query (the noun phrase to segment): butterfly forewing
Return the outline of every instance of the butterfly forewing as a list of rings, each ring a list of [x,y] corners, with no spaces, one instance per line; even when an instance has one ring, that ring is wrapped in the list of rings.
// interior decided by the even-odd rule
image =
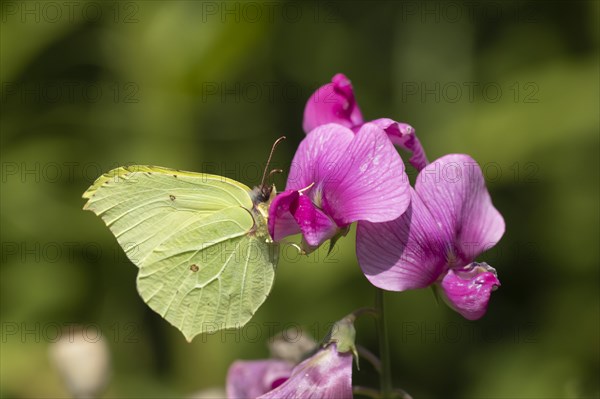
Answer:
[[[251,210],[252,203],[247,193],[250,189],[241,184],[219,176],[173,170],[165,168],[145,166],[132,166],[116,169],[100,177],[84,194],[88,201],[84,208],[92,211],[102,218],[116,237],[119,243],[133,263],[140,267],[144,259],[169,235],[198,219],[230,206],[240,206]]]

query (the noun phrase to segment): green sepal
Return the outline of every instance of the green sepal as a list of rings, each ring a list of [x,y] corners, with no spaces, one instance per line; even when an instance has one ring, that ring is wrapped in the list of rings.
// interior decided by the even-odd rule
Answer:
[[[335,342],[338,353],[343,353],[352,352],[356,362],[357,368],[359,370],[359,359],[357,350],[355,344],[356,331],[354,326],[355,316],[353,313],[336,322],[333,326],[330,331],[326,336],[323,343],[325,346]]]
[[[431,285],[431,291],[433,294],[436,303],[439,307],[440,303],[440,295],[438,286],[435,284],[433,285]]]
[[[345,237],[348,233],[350,229],[350,225],[342,229],[339,229],[335,236],[333,236],[330,240],[329,250],[328,251],[327,256],[329,256],[338,240],[343,237]]]

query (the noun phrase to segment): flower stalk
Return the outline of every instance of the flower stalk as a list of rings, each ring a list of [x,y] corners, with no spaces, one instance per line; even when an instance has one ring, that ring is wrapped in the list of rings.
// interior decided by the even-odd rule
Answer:
[[[381,398],[386,399],[391,399],[393,396],[393,390],[391,376],[391,369],[389,345],[389,341],[387,329],[387,324],[385,316],[384,297],[384,290],[380,289],[376,289],[375,307],[378,311],[379,315],[377,319],[377,330],[380,352],[381,365],[380,382]]]
[[[359,357],[364,359],[370,363],[377,372],[377,373],[381,373],[381,361],[370,351],[366,348],[360,345],[356,345],[357,351]]]
[[[381,397],[380,392],[374,389],[368,387],[358,386],[353,386],[353,394],[358,395],[366,396],[370,398],[376,399],[380,399]]]

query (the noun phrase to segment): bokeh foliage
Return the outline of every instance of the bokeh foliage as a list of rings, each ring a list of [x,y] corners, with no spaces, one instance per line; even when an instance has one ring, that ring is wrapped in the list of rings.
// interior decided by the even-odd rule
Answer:
[[[388,295],[395,382],[415,397],[510,398],[565,398],[598,397],[600,372],[598,271],[599,213],[599,6],[596,1],[514,2],[265,2],[148,1],[128,2],[55,2],[63,14],[58,18],[45,2],[2,2],[0,78],[2,82],[1,137],[2,186],[1,203],[2,266],[0,282],[2,335],[0,396],[22,398],[67,396],[47,357],[49,326],[73,323],[99,326],[110,346],[114,366],[106,397],[184,397],[202,389],[223,385],[227,367],[235,358],[265,358],[268,327],[302,326],[314,334],[324,334],[325,326],[358,307],[372,303],[374,293],[356,264],[352,231],[328,259],[324,249],[307,259],[297,258],[291,249],[283,254],[273,292],[254,319],[261,336],[252,331],[199,338],[189,345],[177,331],[146,307],[135,291],[136,268],[127,261],[103,222],[82,209],[81,195],[97,175],[121,164],[152,164],[221,174],[254,186],[272,142],[283,133],[288,136],[275,155],[274,165],[286,169],[303,134],[301,126],[304,103],[313,90],[341,71],[351,78],[365,118],[389,117],[413,124],[431,159],[453,152],[468,153],[482,164],[494,202],[506,219],[507,231],[501,243],[482,258],[498,269],[502,287],[494,293],[488,313],[482,320],[469,323],[443,305],[437,306],[429,290]],[[374,324],[369,319],[357,322],[358,342],[376,351]],[[378,379],[366,365],[356,376],[357,383],[375,385]],[[280,189],[285,186],[285,175],[276,179]],[[7,334],[15,324],[19,332]]]

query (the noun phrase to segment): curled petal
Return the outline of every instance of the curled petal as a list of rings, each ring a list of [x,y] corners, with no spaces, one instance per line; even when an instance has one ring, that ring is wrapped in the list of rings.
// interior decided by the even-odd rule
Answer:
[[[308,197],[304,195],[300,195],[298,199],[297,206],[291,209],[292,215],[300,227],[305,241],[310,247],[317,247],[321,244],[335,235],[338,230],[338,225],[322,211],[315,206]]]
[[[372,222],[382,222],[394,220],[404,213],[410,201],[409,186],[408,178],[404,170],[404,165],[400,156],[382,129],[372,124],[366,123],[353,138],[336,164],[322,184],[323,209],[341,226],[349,224],[355,221],[364,220]]]
[[[491,292],[497,288],[500,284],[495,269],[484,263],[473,263],[461,269],[450,269],[441,282],[445,301],[455,310],[468,320],[476,320],[482,317],[486,312]]]
[[[430,212],[434,220],[439,225],[445,236],[453,237],[453,243],[452,253],[448,253],[447,257],[451,264],[456,261],[464,265],[473,261],[479,254],[495,245],[503,235],[505,228],[504,220],[492,203],[480,168],[476,161],[467,155],[457,154],[451,154],[440,158],[430,164],[419,173],[415,186],[416,191]]]
[[[293,203],[297,202],[299,195],[298,191],[288,190],[277,195],[269,207],[269,211],[268,226],[270,235],[274,241],[279,241],[287,236],[300,233],[300,228],[290,212]]]
[[[294,190],[287,190],[276,197],[271,204],[269,210],[269,232],[274,240],[278,241],[289,235],[301,232],[306,243],[311,247],[317,247],[321,244],[335,235],[338,231],[338,227],[334,221],[312,203],[310,198]]]
[[[291,376],[293,364],[282,360],[259,360],[257,361],[237,361],[232,364],[228,370],[226,388],[228,399],[242,399],[255,398],[278,387]]]
[[[428,163],[425,151],[415,133],[415,129],[411,126],[405,123],[397,122],[387,118],[383,118],[371,121],[386,132],[392,143],[403,149],[412,153],[412,155],[409,161],[418,171],[422,170]]]
[[[335,344],[330,344],[295,367],[289,379],[277,388],[263,395],[258,399],[295,399],[299,398],[330,399],[352,398],[352,388],[351,384],[352,374],[352,356],[351,352],[339,353]]]
[[[369,281],[378,288],[394,291],[401,291],[427,287],[437,280],[444,271],[446,267],[445,253],[447,244],[451,239],[447,231],[440,229],[429,211],[415,191],[411,188],[411,202],[406,212],[398,219],[383,223],[373,223],[360,221],[357,228],[356,251],[359,264],[363,272]]]
[[[332,82],[321,87],[314,93],[310,97],[305,108],[303,126],[305,132],[309,133],[315,128],[322,125],[330,123],[336,123],[351,129],[362,124],[363,120],[359,107],[356,103],[352,86],[350,81],[344,74],[338,74],[333,77]]]

